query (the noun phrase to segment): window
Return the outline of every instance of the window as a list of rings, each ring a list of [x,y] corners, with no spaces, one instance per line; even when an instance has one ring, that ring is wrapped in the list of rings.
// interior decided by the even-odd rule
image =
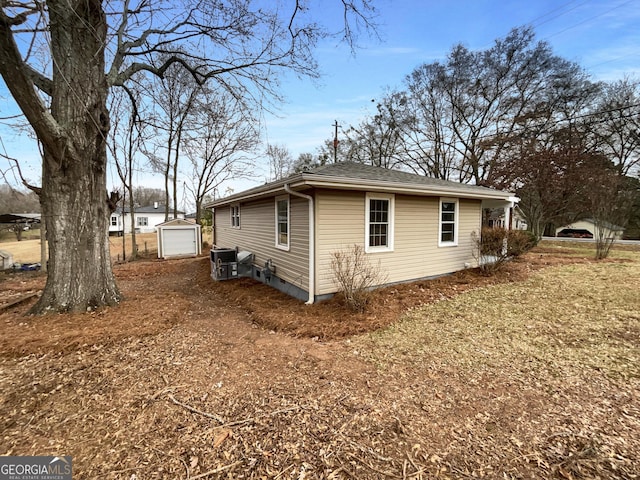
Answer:
[[[393,228],[394,206],[394,195],[370,194],[366,194],[366,228],[365,251],[369,253],[381,251],[393,251]]]
[[[240,208],[239,204],[235,205],[231,205],[231,226],[234,228],[240,228]]]
[[[439,246],[453,246],[457,245],[457,235],[458,201],[454,199],[440,199],[440,219]]]
[[[137,223],[136,223],[138,227],[148,226],[148,217],[137,217]]]
[[[113,226],[117,226],[118,224],[118,217],[116,216],[111,216],[111,225]]]
[[[276,197],[276,247],[285,250],[289,250],[289,207],[289,197]]]

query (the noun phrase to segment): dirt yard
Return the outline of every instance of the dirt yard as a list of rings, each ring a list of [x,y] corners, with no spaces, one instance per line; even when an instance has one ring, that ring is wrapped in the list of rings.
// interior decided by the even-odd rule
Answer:
[[[640,479],[640,251],[619,247],[611,261],[594,263],[583,247],[546,245],[509,264],[505,271],[491,278],[469,271],[431,281],[379,290],[368,312],[351,315],[337,299],[309,307],[250,280],[215,283],[210,279],[207,257],[169,261],[147,260],[114,267],[125,299],[120,306],[82,315],[24,316],[34,298],[4,309],[0,317],[0,455],[72,455],[75,479],[222,478],[268,479],[595,478]],[[0,302],[7,304],[38,292],[45,282],[41,274],[8,274],[0,284]]]

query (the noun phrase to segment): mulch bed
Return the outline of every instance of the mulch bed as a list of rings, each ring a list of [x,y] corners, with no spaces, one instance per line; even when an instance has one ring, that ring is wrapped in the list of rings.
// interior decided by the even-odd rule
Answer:
[[[515,370],[495,371],[440,365],[417,370],[406,364],[380,369],[362,357],[356,335],[395,323],[405,310],[446,299],[475,287],[522,280],[542,267],[593,260],[558,254],[556,248],[542,247],[509,264],[499,274],[488,278],[472,270],[437,279],[378,290],[366,314],[350,313],[338,299],[309,306],[252,281],[213,283],[206,258],[124,264],[115,269],[125,300],[119,306],[85,314],[24,317],[30,301],[7,308],[0,316],[3,332],[0,342],[0,455],[73,455],[74,478],[144,479],[149,478],[310,479],[553,478],[639,478],[637,441],[640,431],[639,391],[636,379],[622,383],[590,370],[582,376],[535,376]],[[0,285],[0,300],[39,291],[44,283],[42,275],[8,276]]]

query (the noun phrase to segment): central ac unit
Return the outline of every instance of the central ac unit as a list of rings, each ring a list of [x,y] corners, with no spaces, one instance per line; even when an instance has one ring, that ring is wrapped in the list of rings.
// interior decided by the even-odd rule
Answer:
[[[237,254],[235,249],[212,249],[210,254],[211,266],[211,277],[215,280],[219,281],[237,278],[238,274]]]

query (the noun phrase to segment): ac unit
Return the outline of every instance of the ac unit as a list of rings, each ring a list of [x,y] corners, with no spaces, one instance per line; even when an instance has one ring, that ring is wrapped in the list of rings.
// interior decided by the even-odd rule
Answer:
[[[212,249],[210,254],[211,262],[211,277],[215,280],[219,281],[237,278],[238,274],[238,269],[237,258],[235,249]]]

